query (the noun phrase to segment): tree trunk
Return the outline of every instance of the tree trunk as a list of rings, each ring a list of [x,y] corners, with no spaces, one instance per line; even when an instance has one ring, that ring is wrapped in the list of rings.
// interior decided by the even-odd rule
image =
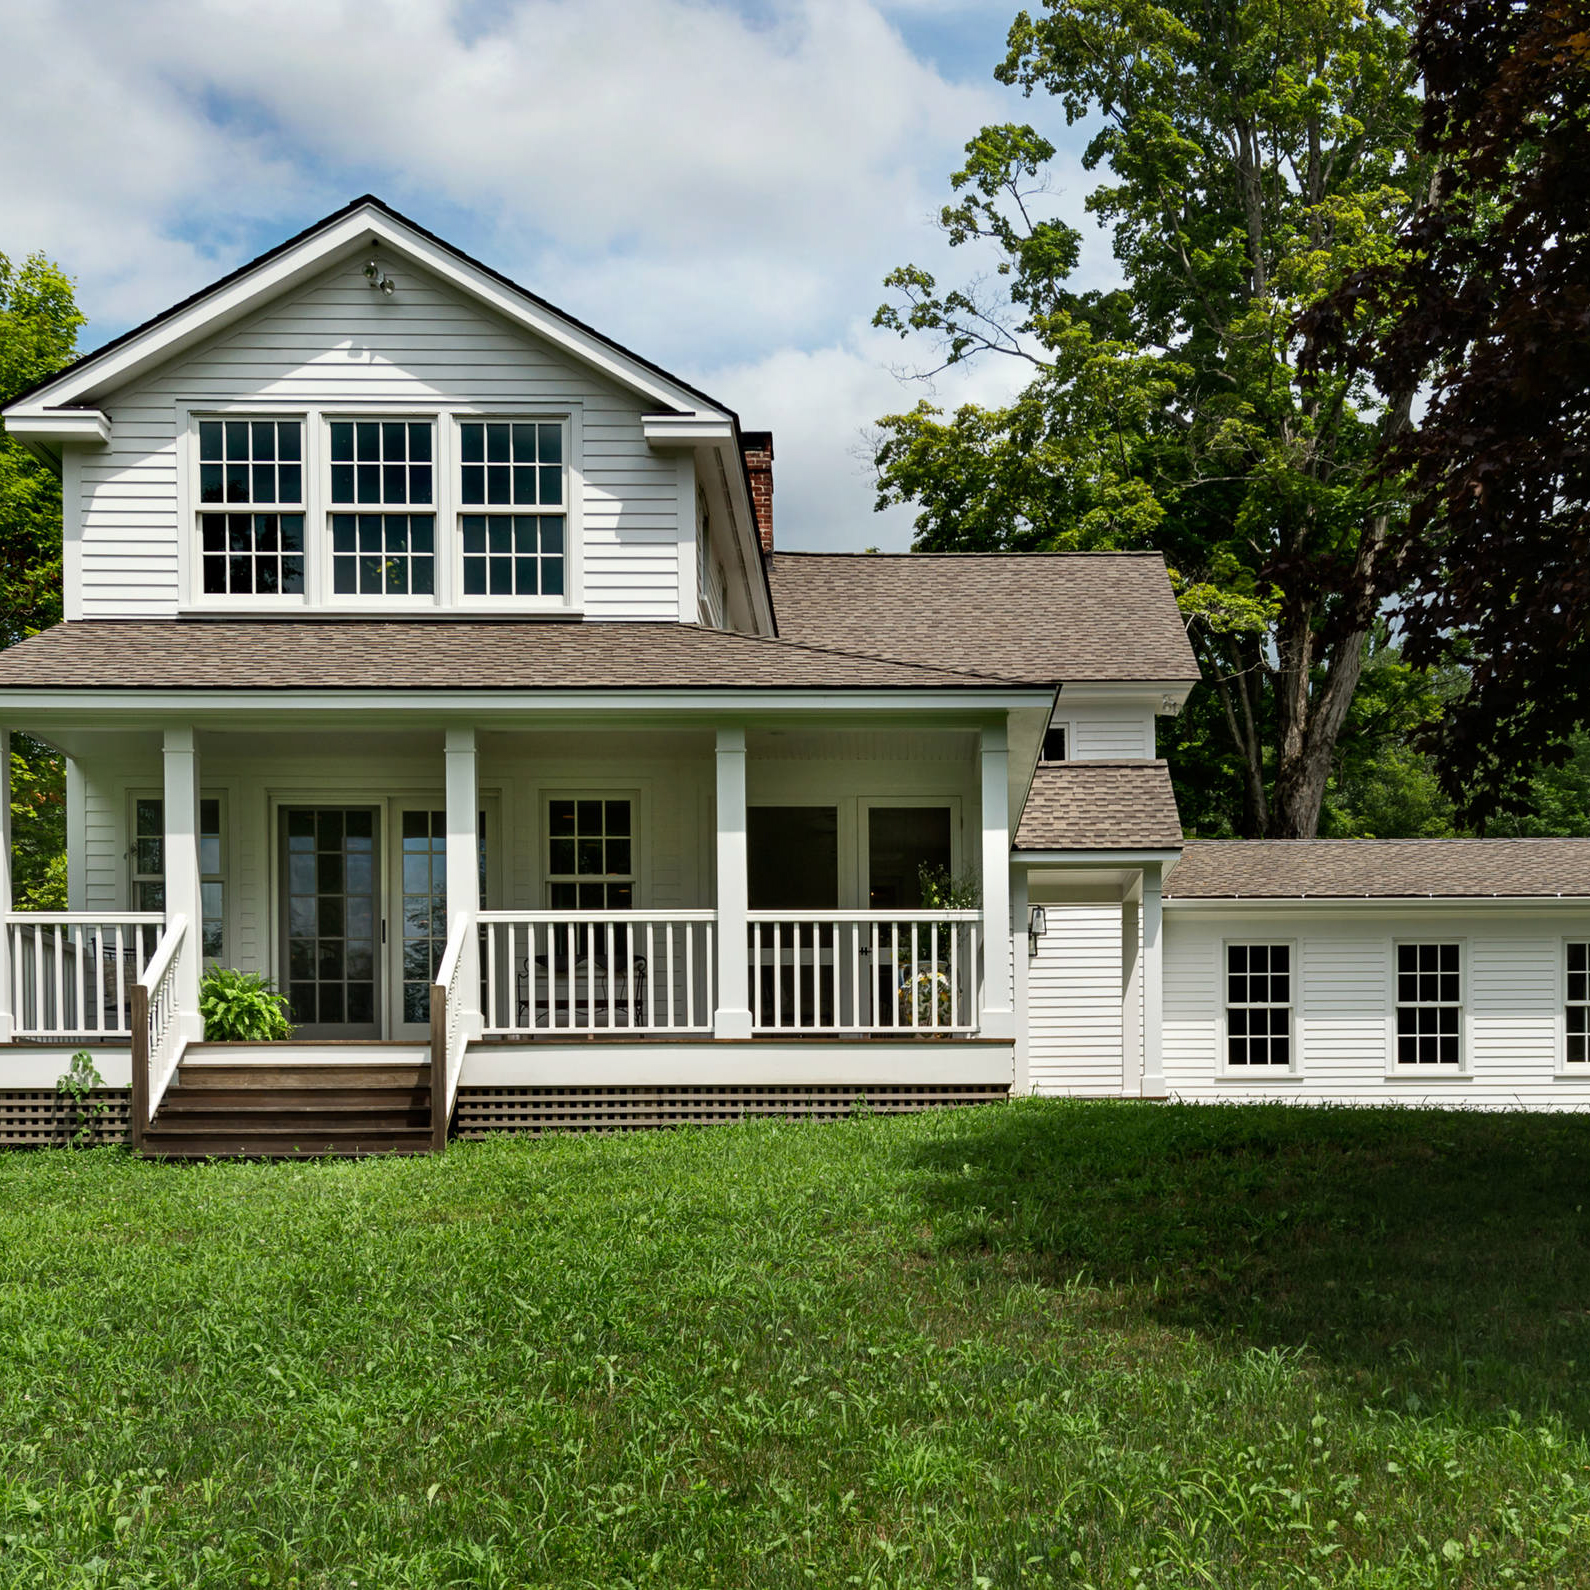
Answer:
[[[1282,738],[1267,836],[1280,839],[1313,839],[1317,834],[1321,807],[1336,745],[1361,677],[1370,632],[1365,628],[1342,637],[1317,698],[1310,700],[1307,693],[1308,679],[1284,680],[1280,694],[1292,687],[1295,701],[1301,693],[1303,715]]]

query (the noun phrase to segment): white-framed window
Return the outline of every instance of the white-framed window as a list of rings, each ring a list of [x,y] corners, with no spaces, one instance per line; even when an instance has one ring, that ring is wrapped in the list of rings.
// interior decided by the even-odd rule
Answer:
[[[637,902],[637,850],[635,820],[638,803],[633,795],[613,793],[551,794],[546,799],[546,876],[550,909],[631,909]]]
[[[1590,941],[1568,940],[1564,947],[1564,1037],[1563,1060],[1566,1068],[1590,1070]]]
[[[249,416],[201,417],[197,425],[199,586],[205,596],[302,596],[306,587],[304,424],[302,417]]]
[[[1396,1069],[1461,1069],[1463,1037],[1463,946],[1457,941],[1398,942],[1395,946],[1395,1009],[1392,1059]]]
[[[1275,1073],[1295,1068],[1294,999],[1294,946],[1289,942],[1230,942],[1225,945],[1224,992],[1225,1016],[1225,1070],[1241,1074]]]
[[[381,419],[334,416],[327,423],[329,489],[327,514],[333,599],[397,597],[434,598],[437,588],[435,425],[431,419]]]
[[[1069,750],[1069,725],[1063,722],[1051,721],[1045,732],[1042,744],[1041,759],[1046,762],[1062,762],[1068,760]]]
[[[203,959],[217,962],[225,958],[226,853],[223,802],[221,796],[201,796],[199,850],[201,881]],[[131,866],[131,901],[134,911],[165,911],[165,850],[163,797],[138,793],[132,797],[130,858]]]
[[[457,488],[460,589],[464,603],[552,598],[561,603],[567,590],[568,528],[568,449],[564,423],[557,420],[461,417],[458,422]]]

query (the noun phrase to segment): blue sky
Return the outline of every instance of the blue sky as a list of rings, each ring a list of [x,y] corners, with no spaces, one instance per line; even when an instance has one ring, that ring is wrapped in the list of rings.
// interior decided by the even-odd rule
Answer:
[[[909,513],[874,514],[863,436],[873,419],[918,401],[1000,400],[1021,380],[1018,368],[975,367],[925,390],[900,372],[930,355],[870,328],[886,269],[910,259],[958,280],[979,266],[946,250],[930,224],[965,141],[987,121],[1034,120],[1063,146],[1054,203],[1075,220],[1090,181],[1074,159],[1080,141],[1050,108],[993,82],[1016,0],[369,0],[37,0],[8,14],[8,92],[0,104],[0,250],[17,257],[41,248],[77,278],[90,347],[154,313],[362,192],[373,191],[463,248],[734,406],[749,427],[775,431],[778,539],[789,547],[907,546]],[[1102,239],[1085,257],[1090,281],[1113,274]]]

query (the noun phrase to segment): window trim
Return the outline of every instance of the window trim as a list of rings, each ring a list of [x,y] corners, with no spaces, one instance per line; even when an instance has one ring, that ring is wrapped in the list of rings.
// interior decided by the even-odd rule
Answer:
[[[222,887],[221,929],[222,933],[222,953],[219,958],[204,957],[205,965],[236,964],[236,932],[234,920],[237,888],[235,877],[232,828],[229,821],[230,793],[228,787],[200,788],[199,801],[216,800],[219,807],[220,873],[200,875],[201,891],[204,882],[219,882]],[[138,884],[151,876],[137,871],[137,807],[139,802],[153,800],[162,803],[162,826],[165,790],[154,786],[127,786],[125,790],[126,844],[122,855],[127,867],[124,881],[129,910],[142,910],[137,902]],[[163,867],[160,881],[166,881]],[[202,920],[198,928],[202,936]]]
[[[1299,939],[1289,936],[1268,936],[1257,933],[1227,935],[1220,942],[1216,969],[1218,1008],[1218,1046],[1216,1058],[1216,1075],[1218,1080],[1245,1083],[1295,1080],[1303,1075],[1303,1024],[1301,1018],[1301,971]],[[1244,1067],[1231,1065],[1229,1061],[1229,951],[1233,946],[1260,947],[1287,947],[1289,954],[1289,1060],[1287,1066]]]
[[[550,866],[550,806],[553,800],[628,800],[631,812],[631,878],[633,895],[630,909],[648,909],[651,905],[645,823],[645,791],[637,786],[589,787],[559,787],[545,787],[539,791],[536,861],[538,909],[577,911],[590,908],[550,906],[550,894],[553,883],[571,881],[568,875],[552,873]]]
[[[1432,1081],[1471,1077],[1472,1069],[1468,940],[1466,935],[1399,934],[1391,940],[1387,965],[1386,1072],[1387,1079]],[[1458,950],[1459,996],[1458,1005],[1458,1061],[1455,1067],[1439,1064],[1401,1063],[1398,1052],[1397,1015],[1400,1005],[1397,982],[1399,949],[1405,945],[1454,944]]]
[[[1554,1077],[1570,1081],[1590,1082],[1590,1056],[1586,1061],[1570,1062],[1567,1055],[1567,1036],[1568,980],[1567,951],[1571,944],[1590,944],[1590,932],[1563,933],[1559,939],[1555,985],[1555,1038]]]
[[[177,506],[182,533],[178,540],[179,612],[210,615],[301,615],[308,610],[340,616],[445,617],[453,613],[553,618],[580,617],[584,610],[584,534],[583,403],[577,399],[551,406],[518,408],[462,403],[433,403],[356,398],[310,402],[259,397],[244,401],[177,402]],[[462,511],[456,473],[459,421],[495,419],[559,423],[565,428],[565,589],[562,598],[462,599],[462,550],[457,518]],[[222,596],[204,594],[198,524],[199,419],[298,419],[304,426],[306,589],[302,596]],[[332,580],[329,423],[333,419],[426,420],[434,425],[434,506],[438,534],[435,597],[333,597]]]
[[[1039,759],[1041,765],[1054,766],[1064,765],[1075,761],[1076,738],[1074,721],[1052,715],[1040,740]],[[1043,745],[1050,731],[1059,730],[1065,734],[1066,756],[1058,761],[1043,757]]]

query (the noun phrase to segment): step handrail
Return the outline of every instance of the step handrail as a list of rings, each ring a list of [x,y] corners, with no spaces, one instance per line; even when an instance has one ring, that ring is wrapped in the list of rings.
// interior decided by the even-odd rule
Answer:
[[[186,1041],[177,1005],[177,972],[186,937],[187,919],[183,914],[173,914],[146,967],[131,989],[132,1092],[131,1127],[134,1146],[139,1148],[179,1064]]]
[[[463,952],[477,930],[475,912],[461,913],[450,933],[431,988],[430,1015],[432,1146],[434,1152],[444,1152],[455,1100],[464,1052],[469,1038],[461,974],[467,960]]]

